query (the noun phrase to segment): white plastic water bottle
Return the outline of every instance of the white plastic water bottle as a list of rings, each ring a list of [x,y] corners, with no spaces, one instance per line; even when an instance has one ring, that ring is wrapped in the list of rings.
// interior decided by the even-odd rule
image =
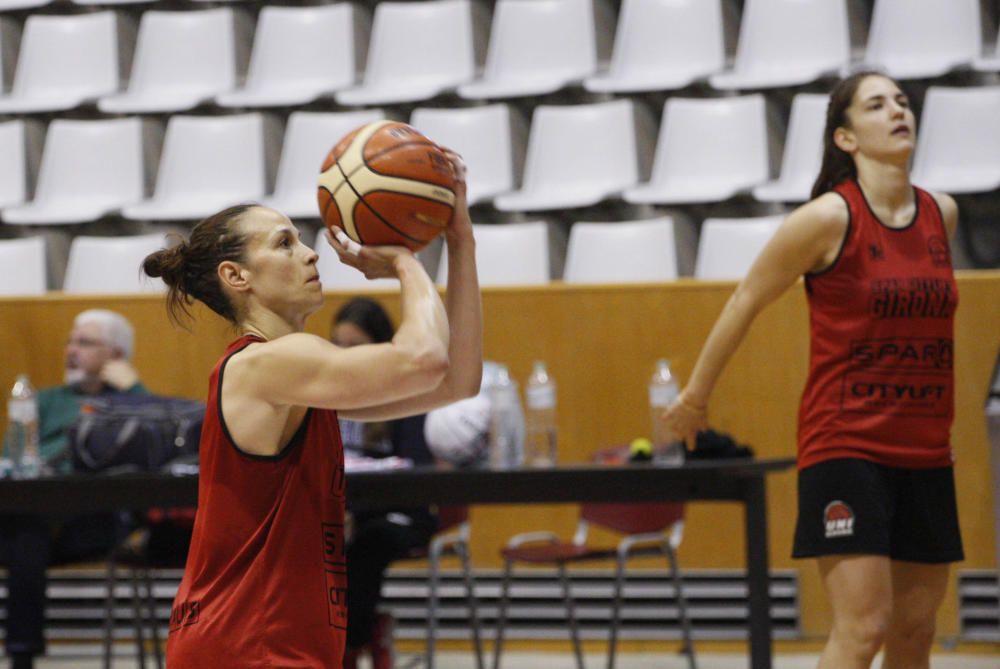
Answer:
[[[491,406],[491,416],[489,438],[489,463],[492,468],[501,469],[516,467],[522,464],[524,459],[524,448],[523,431],[518,427],[523,417],[521,408],[517,383],[510,376],[509,371],[505,365],[498,365],[495,376],[488,389]]]
[[[548,373],[544,362],[536,361],[531,374],[527,382],[525,391],[527,408],[526,417],[526,461],[531,466],[543,467],[554,466],[557,460],[556,390],[556,383]]]
[[[4,446],[5,458],[9,458],[13,476],[23,478],[37,478],[41,470],[41,461],[39,449],[38,420],[38,409],[34,390],[26,374],[20,374],[11,391],[8,402],[8,426]]]
[[[683,444],[678,437],[667,425],[663,418],[663,411],[675,401],[679,394],[679,387],[666,359],[659,359],[656,363],[655,370],[649,384],[649,399],[652,427],[652,438],[655,457],[656,462],[666,464],[682,464],[684,459],[684,449]]]

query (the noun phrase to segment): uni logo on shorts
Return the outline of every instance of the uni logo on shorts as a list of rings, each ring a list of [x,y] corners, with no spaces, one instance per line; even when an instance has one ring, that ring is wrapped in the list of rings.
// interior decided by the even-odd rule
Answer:
[[[825,537],[829,538],[847,536],[853,535],[854,514],[851,508],[844,502],[837,500],[829,503],[824,510]]]

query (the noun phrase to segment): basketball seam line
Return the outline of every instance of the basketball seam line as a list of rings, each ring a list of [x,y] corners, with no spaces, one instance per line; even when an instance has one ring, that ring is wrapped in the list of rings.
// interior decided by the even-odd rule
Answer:
[[[354,193],[358,202],[365,206],[385,225],[405,238],[417,243],[425,244],[428,241],[414,237],[399,229],[391,223],[369,204],[366,201],[364,196],[360,194],[351,182],[340,165],[339,159],[337,159],[336,164],[339,170],[344,177],[344,181]],[[358,226],[355,220],[355,230],[358,235],[360,244],[365,244]]]

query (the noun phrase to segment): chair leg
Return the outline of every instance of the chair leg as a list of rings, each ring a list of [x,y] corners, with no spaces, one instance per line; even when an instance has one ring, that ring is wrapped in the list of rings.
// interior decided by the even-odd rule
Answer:
[[[500,669],[500,664],[507,612],[509,597],[509,586],[513,565],[511,560],[505,559],[503,575],[501,580],[500,595],[494,645],[494,656],[492,669]]]
[[[683,590],[675,553],[668,545],[666,551],[676,595],[680,619],[682,627],[682,637],[683,641],[682,652],[687,656],[689,669],[697,669],[694,646],[693,644],[691,623]]]
[[[138,664],[140,669],[146,669],[146,662],[144,642],[143,624],[142,622],[143,614],[141,602],[140,585],[137,568],[130,569],[131,576],[134,625],[135,632]]]
[[[438,592],[439,582],[439,558],[440,556],[432,553],[429,557],[430,574],[429,581],[428,606],[428,630],[426,648],[425,663],[426,669],[433,669],[434,665],[435,643],[436,639],[437,625]]]
[[[625,555],[619,555],[616,562],[616,570],[612,603],[611,616],[611,623],[609,633],[609,640],[607,669],[614,669],[616,657],[616,649],[620,624],[621,610],[623,595],[625,563],[626,559]]]
[[[571,593],[570,584],[565,564],[559,563],[559,575],[563,588],[564,597],[576,661],[578,669],[585,669],[579,632],[579,627],[575,611],[575,605]]]
[[[163,653],[161,648],[160,641],[154,589],[154,581],[152,569],[148,568],[143,570],[143,579],[145,587],[150,626],[151,637],[153,644],[153,653],[156,669],[164,669]]]
[[[476,669],[485,669],[484,663],[479,616],[469,555],[468,545],[463,543],[456,547],[461,560],[462,567],[473,634],[474,647],[476,655]]]
[[[116,565],[112,557],[108,562],[106,583],[107,591],[105,610],[103,650],[103,661],[102,665],[103,669],[111,669],[113,646],[113,637],[115,601],[114,590],[116,582]]]

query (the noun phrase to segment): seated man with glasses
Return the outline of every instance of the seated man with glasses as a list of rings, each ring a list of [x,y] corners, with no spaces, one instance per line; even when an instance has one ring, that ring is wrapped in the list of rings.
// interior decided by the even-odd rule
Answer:
[[[0,517],[0,561],[7,569],[6,651],[12,660],[11,669],[31,669],[35,655],[44,653],[44,616],[47,568],[52,565],[91,559],[103,560],[128,531],[127,520],[117,513],[102,513],[58,519],[29,515]],[[78,416],[83,403],[94,397],[119,393],[147,393],[130,361],[133,351],[134,334],[131,324],[122,315],[107,310],[93,309],[77,314],[66,345],[64,384],[40,390],[38,394],[40,451],[45,472],[68,473],[72,467],[68,431]]]

